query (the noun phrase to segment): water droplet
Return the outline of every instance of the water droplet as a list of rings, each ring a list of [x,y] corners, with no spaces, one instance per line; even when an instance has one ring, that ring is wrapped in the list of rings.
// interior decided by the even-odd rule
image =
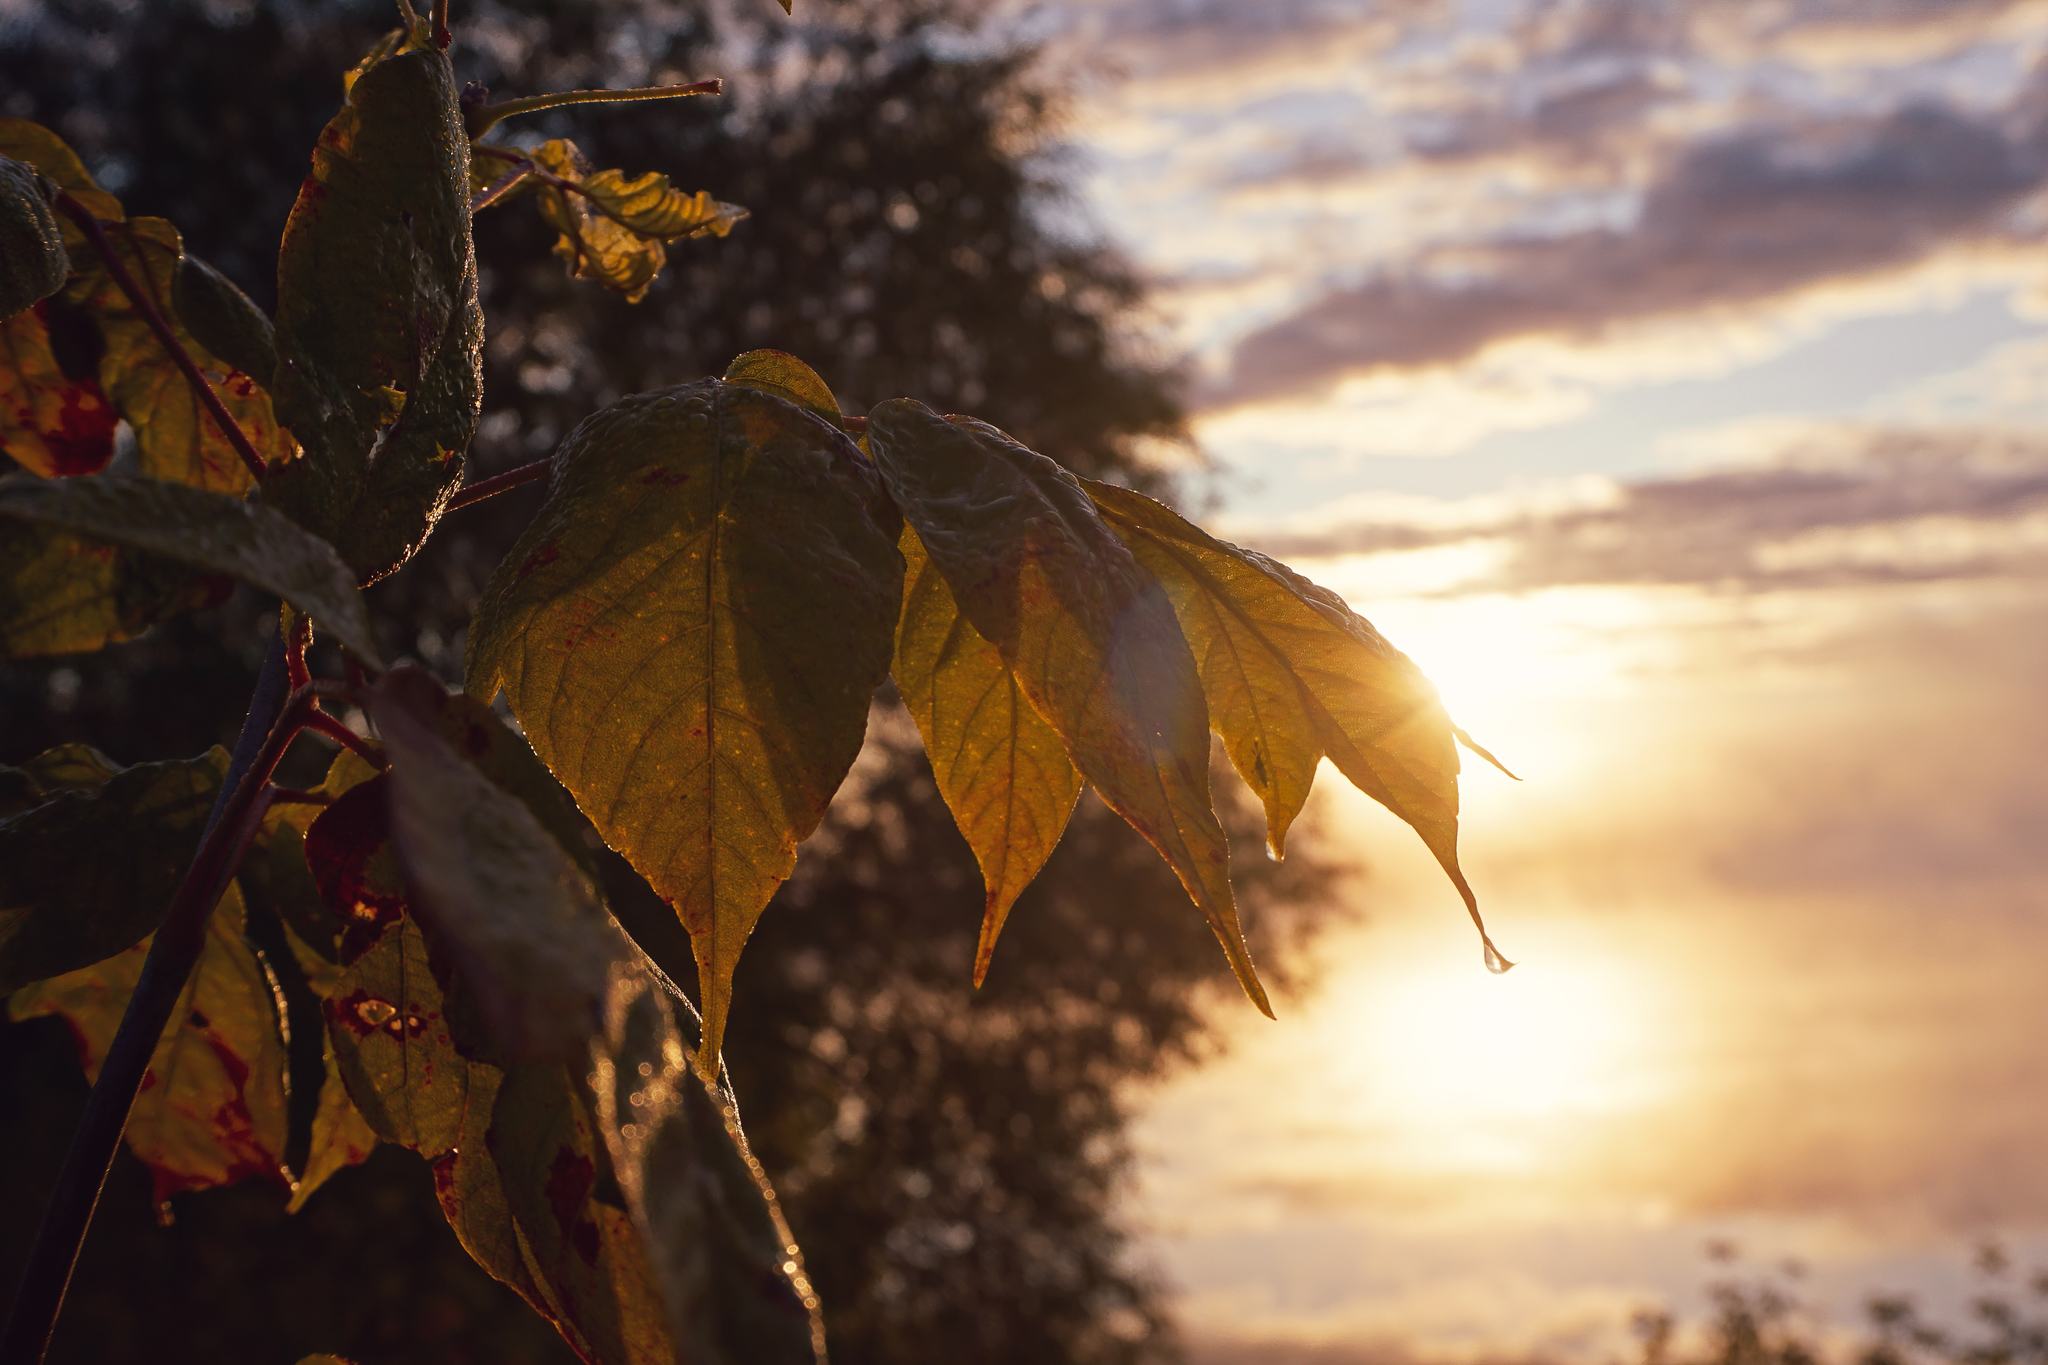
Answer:
[[[356,1011],[359,1017],[371,1028],[379,1027],[397,1015],[397,1007],[388,1002],[372,998],[366,998],[357,1004]]]
[[[168,1228],[174,1225],[175,1217],[173,1206],[169,1200],[165,1199],[157,1204],[154,1211],[156,1220],[160,1227]]]
[[[1488,937],[1482,936],[1485,964],[1488,971],[1494,974],[1504,974],[1516,965],[1501,954]]]

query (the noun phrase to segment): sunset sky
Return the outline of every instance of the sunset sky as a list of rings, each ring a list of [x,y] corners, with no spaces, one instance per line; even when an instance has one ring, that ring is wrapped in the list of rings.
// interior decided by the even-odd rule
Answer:
[[[1222,470],[1212,524],[1336,587],[1438,680],[1454,714],[1527,780],[1469,772],[1466,858],[1496,938],[1521,967],[1492,979],[1459,904],[1410,835],[1325,771],[1325,845],[1364,859],[1360,925],[1324,941],[1320,986],[1268,1024],[1227,1000],[1234,1054],[1148,1098],[1134,1215],[1207,1362],[1294,1362],[1539,1353],[1594,1361],[1629,1352],[1629,1312],[1660,1301],[1699,1314],[1710,1238],[1732,1239],[1756,1268],[1797,1257],[1819,1328],[1855,1326],[1865,1293],[1906,1289],[1954,1306],[1977,1238],[2048,1260],[2048,643],[2048,64],[2048,4],[1864,0],[1455,4],[1418,0],[1063,0],[1026,20],[1085,81],[1076,124],[1084,210],[1144,265],[1171,345],[1193,358],[1197,437]]]

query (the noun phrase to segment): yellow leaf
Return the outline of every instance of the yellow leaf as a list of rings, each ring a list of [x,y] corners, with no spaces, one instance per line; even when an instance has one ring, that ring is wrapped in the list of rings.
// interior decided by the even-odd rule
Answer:
[[[977,986],[984,981],[994,946],[1012,904],[1056,848],[1084,784],[1057,732],[1031,705],[999,650],[960,613],[951,589],[908,525],[899,544],[906,562],[905,591],[892,671],[904,703],[921,732],[938,787],[982,869],[987,896],[973,975]]]
[[[664,242],[684,237],[725,236],[748,211],[713,199],[706,191],[688,195],[673,189],[665,176],[652,172],[630,179],[617,169],[587,171],[574,143],[555,139],[532,151],[531,160],[549,176],[536,191],[542,216],[562,234],[553,249],[577,276],[590,279],[624,294],[629,302],[640,301],[666,261]]]
[[[104,468],[113,454],[117,415],[91,370],[75,376],[66,376],[53,348],[50,329],[51,301],[44,301],[0,323],[0,450],[28,471],[46,478],[95,473]]]
[[[773,394],[827,419],[837,426],[844,426],[840,408],[828,385],[802,360],[788,353],[771,349],[758,349],[734,358],[723,377],[725,381]]]
[[[1164,592],[1102,521],[1072,474],[992,427],[969,418],[944,418],[912,400],[892,400],[873,409],[867,430],[870,447],[898,505],[953,591],[961,613],[1000,651],[1026,697],[1060,736],[1071,760],[1109,805],[1159,850],[1208,920],[1246,993],[1263,1012],[1272,1013],[1242,937],[1229,878],[1226,839],[1210,803],[1208,719],[1195,664]]]

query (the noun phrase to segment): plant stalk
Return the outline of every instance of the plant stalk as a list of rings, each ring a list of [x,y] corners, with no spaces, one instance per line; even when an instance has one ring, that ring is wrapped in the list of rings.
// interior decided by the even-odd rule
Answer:
[[[475,109],[468,116],[468,131],[473,142],[505,118],[580,103],[610,103],[672,98],[700,94],[717,94],[722,92],[722,81],[717,77],[690,84],[610,90],[589,90],[558,92],[509,100]]]
[[[545,478],[551,468],[551,457],[521,466],[471,485],[458,491],[444,508],[444,512],[452,512],[514,487]]]
[[[152,297],[143,290],[116,253],[97,217],[67,192],[58,191],[56,205],[80,227],[100,255],[114,281],[131,302],[166,349],[212,419],[255,479],[261,479],[267,466],[227,410],[187,350],[181,344]]]
[[[240,736],[198,850],[156,934],[134,991],[95,1083],[41,1223],[0,1347],[0,1365],[41,1365],[96,1204],[152,1056],[203,947],[209,914],[234,870],[232,855],[249,812],[300,725],[300,715],[321,685],[315,684],[287,696],[285,645],[280,634],[269,650]]]

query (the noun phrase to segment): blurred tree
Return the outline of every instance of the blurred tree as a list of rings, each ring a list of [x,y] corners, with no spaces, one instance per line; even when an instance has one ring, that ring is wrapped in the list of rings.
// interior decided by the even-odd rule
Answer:
[[[1029,55],[976,38],[960,6],[928,0],[860,0],[793,23],[767,3],[724,9],[651,0],[463,4],[456,67],[503,95],[725,75],[726,99],[549,115],[518,134],[574,137],[598,164],[659,171],[754,211],[729,239],[684,243],[640,306],[565,278],[538,217],[517,203],[480,216],[478,241],[490,333],[476,477],[546,455],[574,420],[619,394],[717,373],[739,350],[774,345],[809,359],[854,412],[898,393],[983,416],[1080,471],[1166,493],[1172,481],[1145,450],[1185,443],[1171,372],[1138,346],[1140,286],[1116,254],[1056,232],[1058,91]],[[1172,1358],[1174,1341],[1155,1288],[1129,1265],[1110,1207],[1126,1167],[1124,1089],[1205,1045],[1201,991],[1229,978],[1222,957],[1163,862],[1090,798],[1012,919],[984,992],[969,985],[981,884],[900,710],[882,704],[869,754],[748,949],[727,1052],[748,1121],[808,1253],[838,1361],[1135,1362]],[[286,1220],[274,1191],[243,1188],[179,1200],[176,1226],[157,1228],[132,1165],[118,1169],[53,1360],[273,1358],[336,1348],[379,1361],[565,1359],[553,1333],[468,1263],[433,1211],[422,1164],[389,1150]],[[344,70],[391,20],[386,0],[49,0],[0,24],[0,111],[52,123],[137,213],[157,213],[267,305],[278,233]],[[203,699],[247,695],[268,606],[245,596],[98,655],[0,669],[0,762],[92,733],[123,762],[185,754],[232,736],[241,716],[207,712]],[[413,655],[454,679],[475,594],[538,500],[525,489],[460,514],[371,599],[389,656]],[[0,1032],[0,1089],[38,1099],[0,1118],[0,1285],[10,1285],[83,1090],[55,1025]],[[1302,853],[1280,868],[1258,856],[1257,812],[1226,799],[1255,947],[1269,958],[1326,907],[1333,872]],[[691,984],[678,925],[621,863],[611,892],[628,922]]]

